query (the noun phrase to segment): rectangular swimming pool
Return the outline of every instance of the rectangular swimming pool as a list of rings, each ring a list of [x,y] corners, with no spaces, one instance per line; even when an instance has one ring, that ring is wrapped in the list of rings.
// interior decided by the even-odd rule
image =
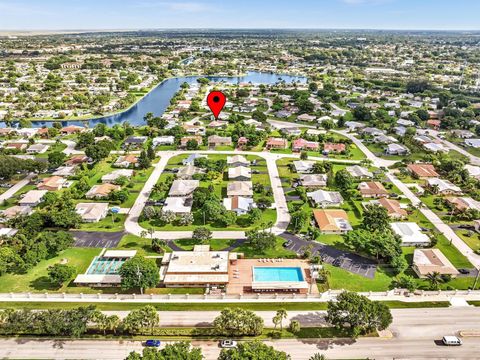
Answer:
[[[253,267],[253,278],[254,282],[300,282],[304,281],[304,278],[302,270],[300,267]]]
[[[86,273],[89,274],[95,274],[108,275],[117,274],[120,268],[127,259],[128,258],[109,258],[98,256],[97,255],[92,262]]]

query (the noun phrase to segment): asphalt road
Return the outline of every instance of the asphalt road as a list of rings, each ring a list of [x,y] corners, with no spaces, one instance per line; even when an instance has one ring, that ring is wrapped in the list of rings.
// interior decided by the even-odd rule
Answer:
[[[480,331],[480,309],[471,307],[461,308],[413,309],[400,309],[392,310],[394,321],[390,328],[394,338],[362,338],[357,340],[345,339],[326,339],[298,340],[292,339],[269,341],[265,343],[291,354],[293,360],[306,360],[316,352],[324,353],[329,359],[362,358],[389,359],[480,359],[480,337],[463,337],[463,347],[447,347],[438,343],[442,336],[457,334],[461,331],[470,330]],[[139,351],[143,348],[139,341],[115,341],[69,340],[64,341],[16,339],[0,339],[0,358],[25,359],[124,359],[130,351]],[[193,341],[192,345],[201,347],[206,360],[216,359],[220,350],[214,341]],[[196,322],[211,319],[217,312],[183,312],[181,323]],[[322,312],[291,312],[290,317],[308,317],[312,314],[316,319]],[[273,312],[259,312],[260,316],[270,318]],[[179,312],[169,312],[173,321]],[[164,319],[168,316],[166,312],[159,315]]]

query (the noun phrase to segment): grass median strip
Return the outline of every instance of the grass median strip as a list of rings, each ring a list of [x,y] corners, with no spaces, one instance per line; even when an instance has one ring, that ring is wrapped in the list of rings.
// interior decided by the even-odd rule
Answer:
[[[6,308],[19,309],[44,310],[49,309],[69,309],[76,308],[80,306],[95,305],[99,310],[108,311],[126,311],[141,308],[147,305],[152,305],[159,311],[220,311],[225,308],[240,308],[255,311],[274,311],[280,307],[288,311],[304,311],[327,310],[327,302],[298,302],[259,303],[99,303],[91,302],[87,303],[75,302],[32,302],[0,302],[0,309],[8,309]],[[434,302],[430,301],[426,302],[415,302],[385,301],[384,303],[391,308],[424,308],[447,307],[451,304],[445,301]],[[476,306],[480,305],[479,301]]]

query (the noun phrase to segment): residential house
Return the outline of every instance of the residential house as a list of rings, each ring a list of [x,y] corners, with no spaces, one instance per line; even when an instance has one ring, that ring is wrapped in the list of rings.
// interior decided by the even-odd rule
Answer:
[[[228,198],[236,196],[249,197],[253,197],[253,185],[251,181],[232,181],[234,182],[230,182],[227,186],[227,194]]]
[[[275,138],[271,137],[267,140],[266,144],[266,148],[267,150],[274,149],[287,149],[288,147],[288,143],[287,139],[279,138]]]
[[[41,144],[37,143],[39,144],[34,144],[27,148],[26,152],[30,154],[42,154],[46,152],[49,148],[49,146],[44,144]]]
[[[180,141],[180,147],[184,148],[186,147],[188,142],[192,140],[195,141],[200,147],[203,143],[203,140],[201,136],[184,136],[186,137],[182,137]]]
[[[353,229],[349,222],[347,213],[343,210],[339,209],[314,209],[313,212],[315,220],[322,234],[344,234]]]
[[[1,239],[5,238],[9,238],[14,236],[18,231],[18,229],[10,228],[0,228],[0,243],[2,243],[4,241]]]
[[[310,141],[301,138],[292,141],[292,151],[297,152],[304,150],[309,151],[318,151],[319,147],[319,143],[318,142]]]
[[[75,171],[76,167],[74,166],[61,166],[57,168],[55,172],[52,173],[53,176],[60,176],[67,177],[75,175]]]
[[[464,130],[458,129],[460,130],[452,130],[451,133],[457,137],[459,138],[466,139],[471,138],[475,136],[475,134],[468,130]]]
[[[395,138],[384,134],[379,134],[381,135],[376,135],[373,140],[374,143],[385,144],[397,143],[399,141]]]
[[[336,153],[340,153],[345,151],[346,149],[346,145],[342,143],[325,143],[323,148],[323,152],[325,153],[329,153],[331,152]]]
[[[431,249],[415,249],[413,256],[413,263],[412,267],[416,274],[421,278],[426,278],[430,274],[434,273],[438,273],[442,275],[449,275],[455,277],[460,273],[455,267],[446,257],[439,249],[433,248]]]
[[[243,215],[247,213],[251,210],[254,205],[254,203],[253,198],[249,197],[237,196],[231,196],[233,197],[224,198],[223,200],[223,204],[226,209],[226,210],[233,211],[238,215]]]
[[[232,141],[231,137],[223,137],[216,135],[212,135],[208,137],[208,145],[211,149],[212,148],[219,146],[232,146]]]
[[[385,153],[388,155],[400,155],[400,156],[409,154],[410,150],[403,145],[395,143],[391,143],[393,144],[388,144],[385,149]]]
[[[94,185],[85,195],[87,199],[97,199],[104,198],[108,197],[111,193],[115,191],[120,191],[121,187],[117,185],[106,183],[99,185]]]
[[[350,173],[350,175],[356,179],[371,179],[373,178],[373,174],[364,167],[357,165],[353,165],[355,166],[350,166],[345,168],[346,171]]]
[[[465,167],[470,176],[478,180],[480,180],[480,167],[468,164],[466,164]]]
[[[407,211],[403,208],[401,203],[399,201],[392,199],[385,198],[381,198],[377,200],[372,200],[362,204],[365,206],[368,204],[372,204],[384,207],[387,211],[388,214],[390,218],[399,219],[406,218],[408,215]]]
[[[153,147],[155,147],[163,145],[173,145],[175,142],[175,137],[173,136],[160,136],[152,139],[152,143]]]
[[[39,184],[37,185],[37,189],[41,190],[54,191],[60,190],[65,185],[67,181],[65,178],[58,176],[50,176],[52,177],[43,178]]]
[[[332,206],[340,206],[343,202],[343,198],[339,192],[332,191],[316,190],[316,191],[307,193],[307,198],[309,198],[314,205],[322,207],[322,208]]]
[[[302,134],[302,130],[298,129],[300,128],[288,127],[283,127],[285,128],[281,128],[280,131],[281,133],[287,136],[298,136]]]
[[[204,173],[206,171],[193,165],[187,165],[178,169],[178,171],[176,174],[176,178],[179,179],[183,179],[185,180],[192,179],[193,175],[198,174]]]
[[[250,166],[250,161],[247,160],[244,156],[240,155],[236,155],[232,156],[228,156],[227,159],[227,165],[230,167],[244,166],[245,167]]]
[[[301,174],[300,176],[299,183],[306,188],[317,188],[326,186],[328,177],[327,174]]]
[[[86,128],[74,125],[68,125],[70,126],[63,127],[60,131],[61,134],[64,135],[69,135],[79,133],[87,130],[86,129]]]
[[[297,173],[310,173],[313,171],[313,167],[315,163],[315,161],[301,160],[296,160],[298,161],[293,161],[293,164],[295,169]]]
[[[178,179],[173,181],[172,185],[169,191],[169,197],[188,197],[192,196],[195,189],[199,187],[201,185],[200,184],[199,180],[180,180]]]
[[[236,166],[238,167],[229,168],[228,171],[228,176],[229,180],[244,181],[252,180],[251,179],[251,169],[247,167],[241,166]]]
[[[388,196],[388,192],[380,182],[376,182],[369,181],[371,182],[362,182],[358,185],[358,189],[363,197],[366,198],[375,198],[384,197]]]
[[[192,204],[194,199],[190,196],[176,196],[174,197],[167,197],[165,200],[165,204],[162,209],[164,211],[170,211],[176,214],[182,214],[191,213]]]
[[[118,179],[122,177],[129,179],[131,179],[134,173],[134,171],[130,169],[117,169],[119,170],[115,170],[108,174],[104,175],[101,179],[102,183],[113,183]]]
[[[426,181],[426,185],[434,192],[441,195],[449,195],[451,194],[460,195],[463,193],[462,192],[461,188],[455,185],[449,181],[438,178],[428,178]]]
[[[28,206],[33,207],[39,204],[43,201],[43,197],[49,192],[46,190],[31,190],[24,194],[23,197],[17,203],[21,206]]]
[[[74,155],[68,160],[64,163],[68,166],[72,166],[77,165],[88,162],[89,160],[89,158],[85,155]]]
[[[466,139],[464,142],[466,145],[475,148],[480,148],[480,139]]]
[[[27,149],[28,145],[27,143],[21,142],[10,142],[3,147],[8,150],[12,150],[23,151]]]
[[[3,216],[0,216],[0,222],[4,222],[2,221],[2,217],[7,220],[13,219],[14,218],[18,216],[27,216],[33,213],[32,207],[28,206],[20,206],[16,205],[11,207],[10,207],[2,211],[0,209],[0,214]]]
[[[426,246],[430,245],[431,240],[426,234],[422,233],[421,228],[414,222],[394,222],[390,224],[392,229],[394,233],[400,237],[401,241],[401,246]]]
[[[118,157],[118,158],[113,165],[116,167],[120,167],[125,168],[134,167],[138,166],[138,160],[137,156],[130,154],[128,155],[123,155]]]
[[[302,114],[298,116],[297,117],[297,121],[308,122],[314,122],[316,120],[316,116],[306,114]]]
[[[468,210],[475,210],[480,211],[480,202],[469,197],[447,197],[446,200],[455,207],[455,210],[460,213],[461,213]]]
[[[91,223],[98,222],[103,219],[107,216],[108,212],[109,203],[104,203],[90,202],[88,203],[78,203],[75,208],[76,213],[79,214],[84,222]]]
[[[407,169],[409,170],[412,175],[420,179],[423,179],[431,177],[438,177],[439,175],[432,164],[418,163],[414,163],[416,164],[409,164],[407,165]]]
[[[138,148],[142,147],[144,143],[148,140],[148,137],[144,136],[129,136],[124,142],[123,148],[124,147],[129,147]]]
[[[434,153],[443,152],[445,153],[449,151],[449,149],[448,149],[442,144],[440,143],[430,142],[428,143],[424,143],[423,146],[425,149],[429,151]]]
[[[345,121],[345,126],[348,130],[350,132],[356,131],[357,129],[361,129],[367,126],[363,123],[352,121],[347,121],[346,123]]]

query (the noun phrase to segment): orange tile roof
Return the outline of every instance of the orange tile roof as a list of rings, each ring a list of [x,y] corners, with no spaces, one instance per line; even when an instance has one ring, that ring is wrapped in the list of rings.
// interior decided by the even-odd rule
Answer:
[[[335,231],[340,230],[335,221],[333,220],[336,218],[341,218],[348,221],[348,215],[344,210],[338,209],[329,209],[327,210],[314,210],[313,213],[316,221],[320,230],[325,231]]]

